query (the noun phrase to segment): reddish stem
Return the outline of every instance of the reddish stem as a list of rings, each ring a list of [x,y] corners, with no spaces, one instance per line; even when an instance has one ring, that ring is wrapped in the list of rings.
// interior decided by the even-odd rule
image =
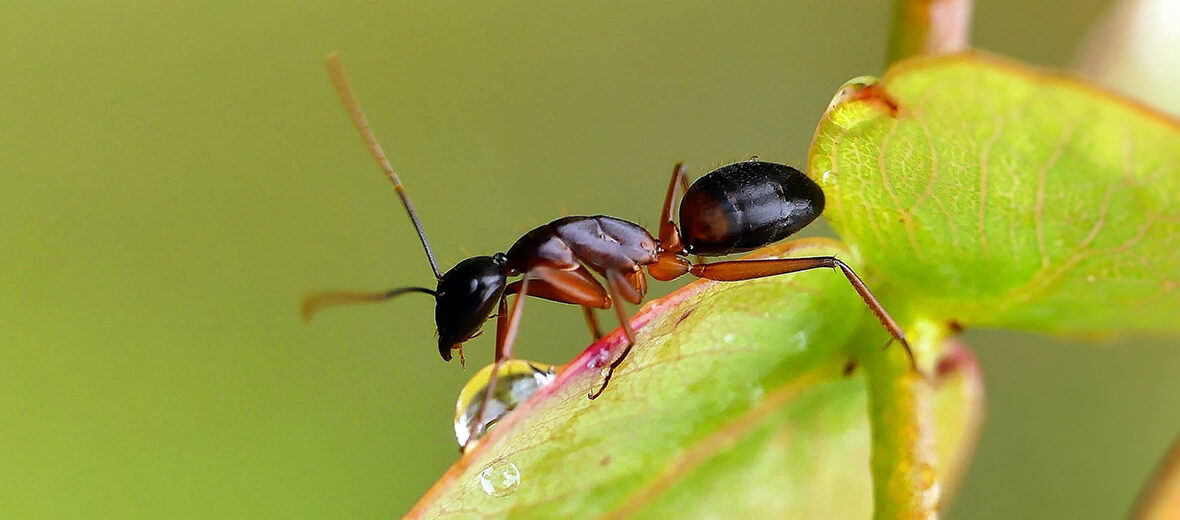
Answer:
[[[973,0],[896,0],[894,6],[894,17],[889,44],[888,58],[891,63],[914,56],[955,53],[966,50],[970,45],[970,34],[973,5]]]

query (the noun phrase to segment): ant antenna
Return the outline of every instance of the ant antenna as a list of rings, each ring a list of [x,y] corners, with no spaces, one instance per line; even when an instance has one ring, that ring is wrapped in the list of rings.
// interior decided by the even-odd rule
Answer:
[[[332,291],[324,292],[307,297],[303,302],[302,313],[304,321],[308,322],[324,307],[334,306],[344,304],[368,303],[385,301],[407,293],[415,292],[437,296],[436,292],[430,289],[422,287],[407,287],[378,292]]]
[[[333,51],[326,59],[325,63],[334,88],[348,112],[354,125],[381,169],[392,183],[416,230],[427,256],[436,279],[440,279],[441,275],[438,265],[415,208],[398,176],[380,146],[353,92],[338,53]]]

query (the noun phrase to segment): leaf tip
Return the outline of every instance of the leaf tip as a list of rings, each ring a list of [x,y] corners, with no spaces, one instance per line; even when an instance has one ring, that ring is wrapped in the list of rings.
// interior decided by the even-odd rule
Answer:
[[[840,87],[827,108],[826,113],[829,113],[838,108],[856,102],[864,101],[874,104],[878,109],[882,109],[888,113],[890,117],[897,117],[901,107],[897,100],[883,89],[878,78],[871,76],[861,76],[848,81]]]

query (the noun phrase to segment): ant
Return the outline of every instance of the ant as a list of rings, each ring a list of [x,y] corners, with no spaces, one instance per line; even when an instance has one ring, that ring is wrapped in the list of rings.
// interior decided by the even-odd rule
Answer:
[[[912,367],[917,365],[904,333],[850,266],[833,256],[700,262],[700,257],[714,257],[749,251],[785,239],[814,221],[823,211],[825,198],[821,188],[803,173],[789,166],[753,159],[720,167],[692,183],[682,163],[675,165],[659,220],[658,240],[638,224],[605,215],[564,217],[533,229],[514,243],[505,253],[467,258],[442,274],[415,209],[401,181],[381,149],[353,93],[338,54],[329,55],[326,64],[333,85],[373,157],[393,185],[416,230],[437,281],[437,288],[407,287],[376,293],[328,292],[308,297],[303,304],[305,320],[326,305],[385,301],[412,291],[434,296],[439,353],[446,362],[457,349],[463,364],[462,344],[478,335],[483,324],[495,313],[497,324],[495,360],[477,425],[492,396],[498,373],[506,361],[511,359],[526,295],[581,306],[592,334],[597,339],[602,337],[593,310],[613,308],[628,341],[623,351],[608,367],[600,387],[587,395],[591,400],[600,396],[636,341],[623,301],[640,304],[648,288],[643,266],[654,279],[666,282],[685,275],[719,281],[740,281],[819,268],[839,269],[891,336],[904,347]],[[673,219],[673,207],[679,197],[680,226]],[[593,276],[592,270],[605,279],[606,287]],[[509,313],[507,296],[516,295]],[[689,260],[689,255],[697,256],[697,264]]]

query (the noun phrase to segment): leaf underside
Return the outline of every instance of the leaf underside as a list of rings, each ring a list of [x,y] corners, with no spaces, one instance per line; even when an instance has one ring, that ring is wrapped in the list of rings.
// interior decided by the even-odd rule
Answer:
[[[426,518],[702,518],[869,518],[872,508],[865,384],[860,372],[845,376],[842,368],[866,336],[877,349],[887,337],[839,273],[823,270],[738,283],[698,282],[644,308],[635,319],[639,341],[603,396],[591,402],[585,394],[599,383],[604,349],[617,356],[622,340],[617,332],[596,344],[562,370],[556,382],[541,391],[506,418],[434,486],[408,516]],[[944,364],[935,400],[939,453],[949,459],[969,443],[978,418],[981,395],[977,370],[967,354],[958,349],[958,362]],[[517,465],[522,478],[517,490],[505,498],[487,495],[479,483],[479,473],[488,463],[503,460]],[[811,240],[762,251],[761,255],[849,254],[831,240]],[[958,465],[950,464],[939,480],[949,485]]]
[[[1180,123],[1082,83],[975,53],[906,61],[893,67],[879,81],[846,86],[820,122],[810,153],[810,174],[829,196],[825,214],[842,238],[891,291],[903,298],[909,315],[940,321],[1080,334],[1127,332],[1176,334],[1180,327],[1180,203]]]

